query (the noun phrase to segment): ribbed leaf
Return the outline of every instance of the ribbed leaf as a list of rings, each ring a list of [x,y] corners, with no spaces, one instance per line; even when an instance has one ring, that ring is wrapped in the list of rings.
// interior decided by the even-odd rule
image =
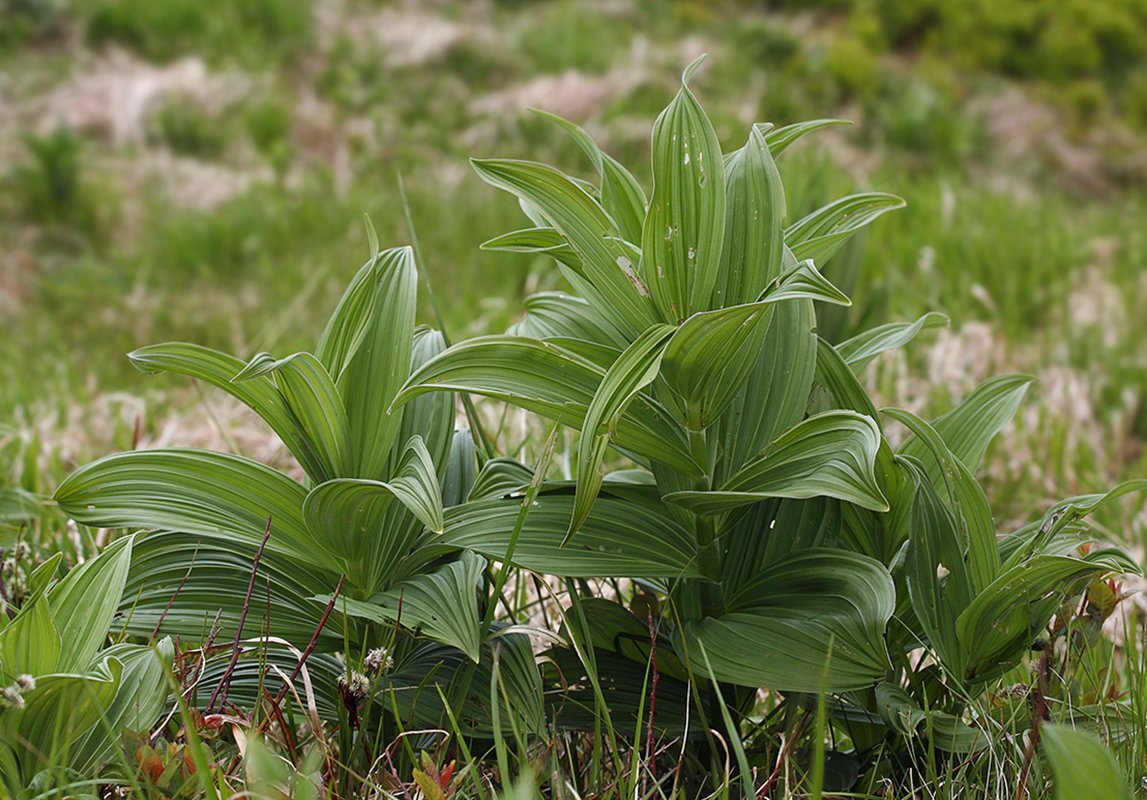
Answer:
[[[676,330],[670,325],[654,325],[644,332],[620,355],[604,376],[588,408],[578,448],[576,499],[567,537],[563,545],[574,535],[589,513],[602,481],[601,464],[608,445],[616,432],[619,419],[636,394],[656,378],[666,343]]]
[[[453,445],[455,418],[455,397],[452,393],[438,392],[420,397],[405,405],[401,413],[401,423],[391,451],[391,476],[395,475],[400,468],[397,462],[404,457],[406,444],[416,435],[421,438],[439,477],[444,475],[448,456]],[[411,373],[446,350],[445,337],[438,331],[419,325],[415,330],[411,356]]]
[[[318,480],[326,480],[351,475],[349,430],[345,407],[331,376],[315,356],[309,353],[299,353],[277,360],[270,353],[259,353],[232,380],[237,383],[272,375],[281,394],[307,440],[312,452],[316,453],[321,461],[323,469],[321,476],[311,476]]]
[[[1079,579],[1109,572],[1109,565],[1065,557],[1038,555],[1005,571],[970,603],[956,621],[957,632],[969,656],[966,677],[973,681],[985,680],[999,674],[1000,668],[1011,665],[1026,652],[1060,606],[1069,587]]]
[[[162,618],[161,632],[180,637],[185,643],[203,641],[218,613],[221,628],[216,641],[225,641],[234,636],[249,585],[257,543],[224,534],[196,534],[157,532],[136,539],[133,549],[131,569],[120,607],[128,634],[148,639]],[[318,628],[323,608],[308,598],[335,590],[340,576],[321,567],[315,558],[301,562],[266,550],[260,560],[256,581],[257,602],[252,600],[245,630],[253,635],[262,631],[295,642],[307,643]],[[343,648],[343,632],[332,627],[323,629],[318,641],[319,651]]]
[[[216,386],[242,402],[257,413],[282,440],[312,480],[321,480],[324,473],[323,462],[288,407],[287,403],[270,377],[257,378],[235,384],[232,380],[244,367],[244,363],[236,358],[195,344],[177,343],[166,343],[144,347],[129,354],[132,364],[146,374],[152,375],[167,371],[188,376]]]
[[[301,513],[305,492],[302,486],[269,467],[242,457],[208,451],[180,449],[161,449],[113,454],[81,467],[64,481],[54,496],[63,511],[80,523],[97,527],[121,528],[128,527],[168,529],[210,534],[224,531],[258,544],[271,517],[271,535],[267,548],[339,573],[341,567],[316,550]]]
[[[816,379],[828,392],[835,407],[852,410],[870,417],[880,426],[881,419],[868,393],[864,388],[837,348],[817,336],[816,365]]]
[[[725,164],[726,192],[725,228],[714,304],[718,306],[733,306],[755,301],[774,278],[780,274],[784,247],[783,226],[786,214],[785,196],[780,176],[765,139],[757,127],[752,127],[747,144],[729,156]]]
[[[862,193],[843,198],[821,208],[789,226],[785,233],[785,240],[798,260],[811,259],[818,264],[824,264],[852,235],[887,211],[903,207],[906,203],[900,198],[886,193]]]
[[[115,659],[122,663],[123,669],[115,695],[103,710],[102,719],[96,723],[69,748],[68,756],[71,767],[81,774],[92,774],[121,747],[121,736],[124,730],[138,731],[150,729],[161,716],[168,701],[169,693],[167,679],[174,657],[174,644],[166,636],[153,647],[124,643],[111,646],[100,653],[100,659]]]
[[[684,400],[684,419],[679,420],[690,429],[700,431],[716,420],[734,399],[756,366],[755,355],[759,353],[773,315],[774,306],[767,303],[755,303],[695,314],[679,326],[665,349],[661,370],[666,381]]]
[[[40,597],[33,602],[25,604],[20,613],[0,634],[0,678],[8,685],[20,674],[38,676],[56,672],[63,648],[63,642],[46,597]]]
[[[991,440],[1012,418],[1033,378],[1021,375],[1002,375],[986,380],[956,408],[932,422],[932,426],[943,439],[953,454],[972,472],[977,469]],[[919,457],[925,449],[923,443],[909,439],[900,449],[901,454]]]
[[[763,134],[774,159],[779,157],[789,146],[808,134],[826,127],[841,125],[850,125],[852,121],[835,119],[820,119],[796,123],[773,129],[770,124],[767,130],[764,123],[753,126]]]
[[[1106,800],[1128,800],[1132,797],[1119,764],[1110,750],[1093,735],[1058,724],[1046,724],[1040,727],[1041,741],[1052,775],[1054,800],[1080,800],[1084,798],[1102,798]]]
[[[547,165],[505,160],[471,160],[482,180],[531,202],[541,209],[550,224],[565,237],[581,259],[583,276],[591,283],[600,296],[630,327],[629,334],[644,330],[657,320],[647,287],[637,273],[637,266],[627,249],[614,237],[616,226],[599,204],[567,176]]]
[[[615,222],[619,235],[627,241],[636,243],[641,240],[642,224],[646,210],[645,196],[640,186],[630,173],[615,160],[602,152],[586,131],[579,126],[554,114],[536,109],[531,109],[536,114],[556,124],[568,133],[587,155],[602,178],[601,199],[603,208]]]
[[[338,561],[352,584],[368,594],[374,593],[384,576],[377,567],[380,560],[391,560],[400,555],[393,552],[393,547],[403,542],[388,527],[388,512],[395,497],[427,527],[436,532],[443,530],[442,501],[434,466],[420,438],[414,436],[408,445],[397,475],[391,482],[341,479],[321,484],[308,494],[303,505],[303,514],[317,548]]]
[[[473,339],[453,346],[440,356],[427,363],[412,376],[395,401],[397,406],[425,392],[446,389],[471,392],[498,399],[540,414],[575,429],[582,429],[589,406],[604,376],[603,369],[562,349],[544,342],[519,337],[492,336]],[[618,421],[613,442],[618,447],[667,464],[687,474],[696,474],[699,470],[689,456],[684,434],[655,402],[641,394],[633,401]]]
[[[336,608],[350,615],[389,625],[399,623],[409,629],[419,629],[433,640],[459,648],[474,662],[479,660],[481,624],[477,604],[478,590],[486,561],[471,553],[464,553],[459,560],[449,563],[432,572],[420,574],[400,583],[385,593],[372,597],[369,601],[339,600]],[[325,605],[330,599],[329,594],[313,598]]]
[[[384,251],[379,257],[374,289],[377,294],[373,319],[369,320],[362,341],[344,369],[338,385],[346,408],[351,446],[352,474],[357,478],[386,480],[394,461],[393,447],[402,421],[401,415],[386,412],[391,402],[410,373],[416,303],[417,272],[411,248],[406,247]]]
[[[620,351],[630,344],[624,334],[593,308],[585,299],[557,292],[546,292],[532,295],[525,300],[526,318],[508,329],[506,334],[540,339],[563,338],[583,340],[607,345]]]
[[[642,275],[664,322],[676,325],[696,312],[712,310],[711,300],[719,275],[722,240],[725,228],[725,180],[720,143],[706,114],[687,86],[688,79],[700,63],[700,58],[685,70],[680,91],[655,122],[652,138],[654,188],[642,232]]]
[[[897,409],[885,409],[885,413],[908,427],[926,449],[921,459],[940,496],[948,502],[960,544],[965,551],[964,559],[968,568],[968,578],[973,594],[977,594],[995,579],[1000,569],[1000,560],[993,520],[988,502],[982,488],[965,465],[950,450],[936,430],[910,412]]]
[[[718,485],[741,468],[746,461],[763,451],[779,434],[801,421],[807,410],[816,362],[816,336],[812,331],[816,324],[812,303],[808,299],[776,304],[761,348],[753,359],[754,365],[741,392],[720,420],[717,438],[725,444],[725,455],[714,478]]]
[[[686,620],[675,637],[675,649],[680,657],[689,659],[695,672],[746,686],[763,686],[784,691],[818,691],[828,663],[827,685],[832,692],[863,688],[881,680],[889,664],[882,634],[895,606],[895,591],[891,578],[879,562],[849,552],[814,548],[790,556],[766,568],[727,601],[728,612],[719,617]],[[713,672],[707,670],[699,648],[703,646]]]
[[[379,296],[376,290],[379,259],[375,252],[369,261],[357,272],[328,321],[315,349],[315,354],[331,376],[341,385],[343,373],[361,346],[375,317]]]
[[[542,493],[530,510],[515,546],[513,560],[516,566],[542,573],[574,577],[626,576],[646,578],[696,576],[695,543],[691,532],[667,513],[651,505],[602,496],[595,502],[575,541],[565,548],[561,546],[572,514],[574,498],[570,495]],[[475,551],[491,559],[504,558],[521,506],[520,498],[480,500],[446,510],[443,543]]]
[[[533,481],[533,471],[513,458],[500,457],[486,461],[473,484],[468,500],[494,499],[523,491]]]
[[[881,440],[878,428],[872,419],[850,411],[831,411],[805,420],[779,437],[766,453],[747,464],[715,492],[676,492],[665,496],[667,501],[681,504],[697,514],[710,515],[733,510],[769,497],[801,498],[819,496],[836,497],[876,511],[888,510],[888,504],[877,487],[873,471],[875,456]]]
[[[464,733],[489,738],[494,728],[489,700],[493,658],[499,659],[499,672],[505,695],[500,692],[499,727],[507,734],[515,724],[518,731],[533,735],[542,733],[543,725],[541,684],[529,637],[519,633],[499,633],[495,624],[495,633],[482,644],[481,657],[470,683],[470,690],[461,708],[453,707],[452,711]],[[449,727],[438,686],[444,694],[470,664],[459,649],[435,643],[425,643],[401,659],[381,683],[382,693],[378,699],[387,709],[398,708],[398,717],[408,729]]]
[[[876,687],[875,694],[880,715],[889,727],[904,736],[914,738],[924,733],[929,733],[932,744],[939,750],[964,754],[977,752],[986,748],[991,743],[988,735],[978,729],[968,725],[956,716],[937,710],[923,711],[903,688],[894,684],[883,683]]]
[[[89,560],[70,571],[48,594],[47,600],[63,643],[59,661],[53,672],[81,672],[87,668],[94,655],[106,641],[113,617],[119,605],[131,561],[133,537],[129,536],[115,540],[96,558]]]
[[[811,259],[805,259],[789,269],[780,277],[780,287],[769,293],[766,299],[774,303],[784,300],[803,298],[821,301],[827,303],[846,306],[851,305],[851,300],[818,271]]]
[[[875,356],[885,351],[903,346],[912,340],[921,330],[946,326],[950,320],[946,315],[935,312],[928,312],[913,323],[891,323],[871,329],[837,345],[837,350],[843,359],[854,369],[859,369]]]
[[[913,611],[944,667],[958,678],[962,676],[969,656],[956,632],[956,619],[971,603],[973,593],[955,518],[942,501],[925,474],[914,466],[909,465],[915,486],[915,491],[910,513],[910,534],[905,571]],[[941,577],[941,566],[948,573]]]
[[[85,674],[55,674],[38,677],[36,688],[24,695],[25,705],[21,708],[7,708],[0,716],[0,764],[7,762],[17,765],[16,775],[0,770],[0,779],[6,782],[14,795],[29,784],[35,775],[43,770],[69,764],[67,756],[73,743],[97,723],[115,696],[124,666],[116,659],[110,658],[101,662],[92,672]]]
[[[1111,501],[1130,493],[1147,490],[1147,480],[1140,479],[1122,482],[1106,493],[1080,496],[1061,501],[1048,510],[1027,546],[1018,549],[1008,557],[1005,569],[1013,567],[1025,558],[1036,553],[1045,553],[1062,534],[1075,530],[1080,532],[1086,529],[1080,523],[1083,519]],[[1138,574],[1143,570],[1134,561],[1130,564],[1113,568]],[[1069,549],[1074,549],[1078,543],[1069,543]],[[1106,551],[1094,551],[1090,557]]]
[[[495,251],[533,254],[538,253],[548,255],[562,263],[580,272],[584,269],[580,258],[567,241],[557,230],[551,227],[536,227],[508,233],[487,241],[481,245],[481,249]]]

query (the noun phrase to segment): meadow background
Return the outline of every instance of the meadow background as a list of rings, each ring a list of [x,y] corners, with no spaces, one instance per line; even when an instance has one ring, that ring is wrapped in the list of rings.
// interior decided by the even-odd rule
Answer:
[[[961,3],[840,0],[759,2],[250,0],[213,4],[190,0],[0,0],[0,547],[22,536],[40,550],[78,560],[96,545],[41,502],[74,467],[115,450],[176,444],[239,451],[289,469],[288,453],[255,419],[220,394],[173,376],[146,377],[133,370],[124,353],[154,341],[191,341],[246,357],[307,349],[369,250],[361,214],[370,214],[384,247],[409,243],[415,229],[446,329],[454,340],[503,330],[521,317],[521,297],[562,283],[548,259],[478,251],[478,243],[521,225],[517,203],[478,181],[466,159],[495,156],[544,161],[586,178],[592,169],[574,143],[526,108],[537,107],[576,121],[648,186],[649,125],[676,92],[681,69],[704,52],[709,57],[691,84],[729,148],[752,122],[837,117],[856,123],[810,136],[781,161],[792,219],[845,192],[875,190],[903,196],[908,207],[882,218],[835,259],[831,276],[857,304],[821,320],[822,332],[838,339],[875,324],[941,310],[952,324],[874,362],[864,377],[878,399],[934,418],[993,373],[1024,372],[1039,379],[1014,421],[990,450],[982,475],[1002,530],[1042,515],[1053,498],[1104,490],[1120,480],[1147,476],[1147,250],[1144,199],[1147,180],[1147,3],[1142,0],[1002,0]],[[1131,498],[1096,515],[1098,530],[1142,554],[1147,524],[1141,501]],[[422,292],[422,321],[434,323],[428,292]]]

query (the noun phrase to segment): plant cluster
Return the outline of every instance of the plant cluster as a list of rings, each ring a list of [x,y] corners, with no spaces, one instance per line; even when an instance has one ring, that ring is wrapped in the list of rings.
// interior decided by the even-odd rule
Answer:
[[[228,769],[196,744],[201,722],[231,719],[256,775],[267,760],[248,733],[276,728],[297,772],[346,797],[409,775],[428,797],[449,797],[466,778],[479,796],[494,782],[527,796],[533,774],[568,777],[596,795],[707,797],[739,783],[747,797],[781,791],[780,763],[799,768],[785,791],[909,794],[913,786],[1043,787],[1037,742],[1052,756],[1074,746],[1105,754],[1095,777],[1067,764],[1054,777],[1058,792],[1097,779],[1125,792],[1116,764],[1095,739],[1061,725],[1109,730],[1113,715],[1136,716],[1111,683],[1050,666],[1074,663],[1123,595],[1110,575],[1140,571],[1126,551],[1092,541],[1084,518],[1147,481],[1057,503],[1041,518],[1001,537],[975,473],[992,439],[1013,418],[1031,379],[1012,375],[988,379],[950,412],[929,422],[903,409],[877,409],[857,375],[868,361],[947,321],[938,313],[844,337],[822,337],[817,319],[850,300],[822,269],[855,233],[903,201],[877,191],[842,197],[790,222],[777,161],[797,139],[839,121],[751,125],[744,145],[727,152],[688,83],[697,61],[652,130],[652,193],[577,126],[547,114],[582,149],[600,178],[590,183],[543,164],[494,158],[472,162],[481,179],[516,196],[530,224],[485,243],[488,250],[552,257],[571,291],[533,294],[525,318],[503,334],[449,344],[443,333],[415,324],[418,262],[414,248],[381,249],[368,221],[371,251],[311,351],[241,359],[191,343],[152,344],[130,354],[143,373],[177,373],[217,387],[256,411],[298,460],[300,479],[238,455],[177,448],[120,452],[81,467],[58,487],[54,502],[79,525],[134,531],[53,585],[59,555],[32,572],[21,609],[0,633],[0,685],[32,675],[28,707],[68,685],[92,700],[52,715],[0,710],[0,753],[23,780],[55,780],[109,759],[123,728],[146,729],[166,698],[165,663],[176,663],[185,744],[130,736],[122,779],[166,787],[195,780],[212,797]],[[535,464],[501,453],[469,399],[477,394],[547,419],[551,432]],[[505,594],[529,586],[531,573],[561,582],[565,607],[537,580],[529,604],[560,615],[560,631],[533,628]],[[552,476],[559,429],[579,431],[567,476]],[[198,643],[201,662],[175,657],[158,634]],[[325,746],[320,767],[297,754],[302,731]],[[884,430],[894,422],[912,434],[894,450]],[[558,639],[536,658],[528,632]],[[100,650],[113,619],[127,641]],[[35,733],[46,743],[33,749],[14,744]],[[454,429],[458,400],[470,427]],[[137,694],[128,722],[123,695]],[[1002,679],[1023,687],[996,694]]]

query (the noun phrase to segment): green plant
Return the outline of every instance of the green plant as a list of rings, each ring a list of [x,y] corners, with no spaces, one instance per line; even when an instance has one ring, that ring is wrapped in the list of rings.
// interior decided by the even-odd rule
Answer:
[[[4,788],[14,796],[31,784],[47,790],[59,782],[89,777],[116,752],[121,729],[151,726],[167,701],[167,673],[173,653],[171,641],[164,639],[154,647],[122,643],[102,648],[121,600],[134,540],[128,536],[113,543],[100,556],[77,567],[56,582],[62,555],[51,557],[28,576],[19,612],[0,614],[0,716],[0,773]]]
[[[548,654],[564,678],[581,675],[575,701],[555,711],[556,724],[589,728],[623,712],[640,730],[652,660],[660,677],[655,724],[661,734],[698,738],[732,708],[726,742],[748,741],[767,753],[771,734],[792,728],[807,694],[827,689],[836,696],[830,723],[851,745],[833,752],[844,791],[862,775],[871,791],[890,762],[925,739],[932,749],[976,754],[996,733],[966,723],[967,694],[1016,665],[1053,615],[1098,575],[1139,568],[1118,548],[1071,556],[1083,516],[1142,483],[1060,504],[1041,522],[998,541],[986,498],[973,476],[991,439],[1011,418],[1031,379],[1014,375],[989,380],[950,413],[929,424],[905,411],[884,411],[915,434],[895,453],[882,434],[883,420],[856,376],[868,360],[945,321],[941,314],[877,327],[834,345],[818,337],[813,303],[849,302],[818,270],[861,227],[902,201],[875,192],[840,199],[786,226],[783,188],[774,161],[794,140],[829,123],[820,121],[779,128],[755,125],[744,148],[724,154],[704,112],[685,84],[654,126],[652,197],[578,127],[553,117],[579,143],[602,177],[599,186],[579,181],[543,164],[501,160],[473,161],[482,179],[517,196],[535,226],[487,241],[487,249],[550,254],[579,296],[548,293],[527,300],[527,317],[504,336],[482,337],[456,345],[413,372],[394,405],[440,390],[472,392],[510,403],[580,430],[574,481],[546,484],[520,530],[513,525],[529,469],[502,461],[489,462],[477,479],[503,482],[501,495],[447,509],[443,539],[497,558],[513,544],[516,566],[573,578],[632,578],[643,590],[631,609],[572,590],[568,626],[578,656],[556,650]],[[744,731],[761,685],[785,693],[774,721]],[[688,685],[697,690],[700,730],[688,726]],[[610,449],[629,460],[629,468],[601,473]],[[911,654],[923,644],[940,664],[940,673]],[[691,751],[702,774],[713,765],[699,745]],[[966,773],[980,775],[983,762],[972,759]]]
[[[238,644],[244,629],[318,651],[306,663],[324,678],[317,690],[324,716],[341,721],[342,751],[368,774],[383,745],[406,725],[442,727],[446,699],[425,683],[429,675],[449,696],[466,734],[491,734],[491,709],[482,701],[497,654],[506,692],[502,719],[534,731],[541,725],[537,674],[526,637],[482,625],[481,579],[486,561],[441,538],[443,507],[458,503],[472,492],[475,452],[468,431],[454,433],[452,397],[443,394],[390,413],[387,407],[411,371],[444,349],[442,334],[414,324],[417,273],[410,247],[379,252],[375,241],[372,256],[350,285],[314,350],[279,359],[262,352],[247,363],[201,346],[174,343],[146,347],[131,354],[132,362],[145,373],[178,373],[218,386],[255,410],[293,452],[306,476],[300,482],[249,459],[210,451],[171,449],[120,453],[82,467],[59,486],[54,498],[65,512],[84,525],[159,528],[137,541],[128,582],[129,634],[147,636],[154,630],[177,633],[186,641],[232,635],[236,644],[229,665],[217,660],[205,672],[227,694],[250,705],[259,701],[265,664],[280,659],[287,670],[303,662],[273,646],[240,660]],[[222,707],[219,690],[198,698],[199,706]],[[371,667],[370,652],[391,657],[394,668]],[[368,737],[367,751],[354,745],[355,737]],[[343,666],[329,653],[343,651]],[[323,626],[330,613],[338,622]]]

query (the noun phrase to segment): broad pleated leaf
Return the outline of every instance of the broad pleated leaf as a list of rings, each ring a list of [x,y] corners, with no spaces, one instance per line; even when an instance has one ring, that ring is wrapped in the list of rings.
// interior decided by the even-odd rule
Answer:
[[[537,253],[547,255],[580,272],[584,269],[580,258],[567,241],[557,230],[551,227],[537,227],[508,233],[487,241],[481,245],[481,249],[495,251],[532,254]]]
[[[965,723],[954,715],[937,710],[923,710],[903,688],[894,684],[882,683],[876,687],[875,694],[880,715],[886,724],[901,735],[912,738],[930,733],[931,743],[940,750],[965,754],[977,752],[984,749],[991,743],[986,733]]]
[[[647,210],[647,199],[641,186],[629,171],[609,155],[602,153],[602,203],[607,213],[616,221],[622,239],[637,244],[641,242],[644,221]]]
[[[775,160],[790,146],[804,136],[826,127],[841,125],[851,125],[852,121],[836,119],[820,119],[791,124],[780,128],[773,128],[769,123],[758,124],[753,127],[762,133]]]
[[[540,414],[569,427],[582,430],[589,406],[604,376],[605,370],[556,346],[523,337],[490,336],[477,338],[455,345],[414,373],[395,401],[397,406],[425,392],[446,389],[475,393],[501,400]],[[696,474],[699,470],[689,455],[684,433],[655,402],[639,394],[617,421],[614,445],[663,463],[688,474]]]
[[[878,428],[872,419],[850,411],[831,411],[805,420],[782,435],[766,453],[747,464],[714,492],[677,492],[666,496],[665,500],[683,505],[698,515],[711,515],[733,510],[769,497],[804,498],[818,496],[836,497],[876,511],[885,511],[889,506],[877,487],[873,472],[875,456],[881,440]]]
[[[448,456],[453,445],[455,420],[456,398],[452,393],[439,392],[422,396],[405,405],[401,413],[401,423],[388,460],[393,477],[400,469],[399,461],[404,457],[407,443],[416,436],[421,438],[439,477],[444,476]],[[419,326],[415,329],[410,362],[412,372],[446,350],[446,343],[442,333],[424,326]]]
[[[472,493],[478,471],[477,452],[472,432],[467,427],[456,432],[453,436],[441,485],[444,508],[464,503]]]
[[[657,321],[649,290],[638,274],[637,265],[629,252],[614,236],[616,227],[600,204],[564,174],[546,165],[508,160],[471,160],[480,177],[488,183],[529,201],[541,209],[550,224],[565,237],[581,259],[583,275],[607,303],[629,327],[627,335],[643,330]]]
[[[153,647],[125,643],[114,645],[100,652],[99,659],[116,659],[124,666],[115,695],[103,709],[102,718],[69,747],[68,757],[72,768],[81,774],[93,774],[102,763],[111,760],[117,749],[122,747],[120,738],[124,730],[139,731],[150,729],[162,715],[169,697],[167,678],[174,658],[174,644],[166,636]]]
[[[986,380],[956,408],[933,421],[932,426],[945,442],[953,454],[972,472],[977,469],[991,440],[1012,418],[1033,378],[1021,375],[1002,375]],[[899,450],[902,455],[920,456],[925,448],[922,442],[908,440]]]
[[[851,300],[818,271],[811,259],[806,259],[786,271],[779,280],[781,281],[779,288],[769,293],[766,298],[768,302],[776,303],[785,300],[806,298],[836,305],[851,306]]]
[[[1084,518],[1110,502],[1129,493],[1147,490],[1147,479],[1122,482],[1106,493],[1074,497],[1056,504],[1046,512],[1036,532],[1027,545],[1016,550],[1007,560],[1005,568],[1015,566],[1023,559],[1037,553],[1046,553],[1057,537],[1074,530],[1080,532],[1087,529],[1080,524]],[[1142,568],[1134,562],[1124,567],[1115,567],[1120,570],[1141,574]],[[1075,549],[1079,542],[1066,543],[1069,549]],[[1090,557],[1108,551],[1093,551]]]
[[[1109,572],[1111,566],[1067,557],[1038,555],[1005,571],[970,603],[956,621],[957,632],[969,655],[967,674],[968,680],[985,680],[999,673],[999,667],[1011,664],[1027,651],[1059,607],[1069,586],[1083,577]]]
[[[879,427],[881,419],[869,395],[836,347],[823,339],[816,337],[816,380],[828,391],[835,408],[850,409],[873,419]]]
[[[508,329],[506,334],[540,339],[561,338],[577,339],[608,345],[620,351],[630,344],[624,334],[593,308],[585,299],[558,292],[546,292],[532,295],[525,301],[526,318]]]
[[[396,707],[398,715],[408,729],[450,727],[450,722],[445,713],[438,687],[452,705],[452,712],[466,735],[490,737],[494,728],[489,699],[493,659],[498,657],[500,678],[506,694],[499,693],[499,728],[508,734],[515,723],[519,732],[536,735],[542,733],[543,725],[541,684],[529,637],[519,633],[499,633],[500,624],[495,623],[494,634],[483,643],[480,660],[472,676],[469,692],[460,707],[455,702],[454,692],[461,672],[469,667],[471,663],[458,648],[430,642],[420,645],[398,662],[394,670],[387,673],[380,685],[382,692],[376,699],[388,710]]]
[[[575,577],[625,576],[646,578],[696,576],[695,543],[691,532],[668,513],[651,504],[632,502],[602,495],[598,498],[573,542],[562,548],[573,509],[573,495],[542,493],[531,508],[516,544],[513,559],[514,565],[541,573]],[[480,500],[446,510],[443,543],[475,551],[493,560],[504,559],[521,505],[520,498]]]
[[[401,415],[388,413],[391,402],[410,373],[416,303],[417,271],[411,249],[406,247],[384,251],[379,257],[374,287],[376,294],[373,319],[369,320],[362,341],[344,369],[338,385],[346,408],[351,446],[351,463],[354,477],[381,480],[388,479],[394,456],[391,452],[401,424]]]
[[[718,485],[741,468],[746,461],[760,453],[781,433],[801,421],[807,410],[816,364],[816,336],[812,331],[816,324],[812,303],[808,299],[776,304],[761,348],[753,359],[754,364],[742,390],[720,419],[717,438],[725,444],[725,454],[714,477]]]
[[[64,646],[60,632],[53,617],[47,598],[41,597],[24,606],[19,614],[0,634],[0,676],[8,686],[18,675],[27,674],[37,676],[56,672]]]
[[[533,470],[513,458],[499,457],[486,462],[478,474],[467,500],[475,500],[501,498],[513,493],[521,493],[533,481]]]
[[[759,353],[775,306],[764,303],[755,303],[695,314],[679,326],[665,349],[661,370],[666,381],[684,400],[684,418],[680,420],[688,428],[699,431],[711,424],[732,402],[756,366],[755,356]]]
[[[355,275],[327,323],[315,349],[316,356],[336,382],[341,385],[343,373],[361,346],[376,316],[379,295],[376,289],[380,259],[377,252]]]
[[[655,122],[652,138],[654,188],[643,227],[642,248],[643,277],[664,322],[676,325],[696,312],[711,310],[711,300],[717,281],[725,222],[725,180],[720,144],[708,117],[688,88],[687,81],[699,64],[699,59],[684,71],[681,90]]]
[[[113,454],[78,469],[61,484],[54,496],[62,510],[78,522],[96,527],[123,528],[158,528],[210,534],[225,531],[258,545],[270,516],[272,525],[268,549],[339,572],[339,565],[317,550],[302,518],[302,507],[306,492],[301,485],[269,467],[246,458],[209,451],[182,449],[160,449]]]
[[[601,464],[610,440],[614,437],[621,415],[637,393],[655,379],[658,373],[666,343],[676,330],[670,325],[654,325],[644,332],[620,355],[604,376],[587,410],[578,448],[576,498],[566,542],[574,535],[589,513],[602,481]]]
[[[323,468],[322,476],[313,476],[317,480],[327,480],[351,475],[350,454],[351,448],[346,410],[333,380],[316,357],[309,353],[300,353],[278,360],[268,353],[262,353],[255,356],[232,381],[239,383],[269,375],[273,376],[277,386],[290,411],[296,419],[313,452],[320,458]]]
[[[257,378],[238,383],[231,380],[244,369],[244,362],[229,355],[194,344],[180,343],[164,343],[141,348],[129,354],[132,364],[145,374],[154,375],[165,371],[188,376],[216,386],[242,402],[257,413],[282,440],[312,480],[322,480],[324,466],[320,454],[315,452],[309,439],[289,409],[286,401],[270,377]]]
[[[784,691],[819,691],[827,662],[827,685],[832,692],[868,687],[882,678],[889,664],[882,634],[895,606],[895,591],[891,578],[879,562],[848,552],[814,548],[795,554],[767,567],[727,601],[728,612],[719,617],[685,620],[674,640],[679,657],[688,658],[694,670],[709,675],[699,651],[702,645],[712,667],[711,677],[747,686],[762,686]]]
[[[69,764],[67,756],[73,743],[87,731],[97,724],[114,697],[120,682],[123,666],[116,658],[109,658],[100,662],[95,669],[84,674],[55,674],[38,677],[36,688],[24,695],[25,705],[21,708],[7,708],[0,717],[0,764],[7,762],[17,765],[17,775],[0,773],[0,777],[18,790],[28,785],[35,775],[45,769]]]
[[[982,488],[965,465],[951,451],[935,429],[910,412],[897,409],[886,409],[884,413],[906,425],[926,448],[920,459],[925,465],[928,474],[942,499],[947,499],[968,569],[968,579],[973,593],[979,593],[995,579],[1000,569],[1000,560],[993,520],[988,502]]]
[[[789,226],[785,233],[785,240],[798,260],[811,259],[818,264],[824,264],[852,235],[887,211],[903,207],[906,203],[900,198],[886,193],[863,193],[840,199],[821,208]]]
[[[248,590],[257,543],[224,534],[195,534],[156,532],[138,538],[133,547],[132,564],[120,607],[128,634],[149,639],[161,619],[160,632],[180,637],[185,643],[204,640],[218,613],[221,627],[217,640],[233,638]],[[324,608],[308,599],[316,595],[333,592],[340,576],[319,566],[314,559],[303,561],[265,550],[260,560],[255,584],[257,601],[253,598],[244,630],[252,636],[266,630],[269,634],[305,644],[316,631]],[[318,640],[318,650],[342,649],[343,631],[325,627]]]
[[[63,643],[59,661],[54,671],[63,672],[79,672],[88,668],[93,656],[106,641],[113,617],[119,606],[132,555],[133,537],[127,536],[112,542],[99,556],[76,567],[48,593],[47,600]]]
[[[745,146],[731,154],[725,163],[726,195],[725,229],[714,305],[721,307],[748,303],[757,299],[773,279],[780,274],[784,247],[783,226],[786,214],[785,196],[779,173],[765,140],[758,128],[754,127]]]
[[[965,549],[961,543],[956,520],[948,507],[943,503],[925,474],[910,464],[915,490],[910,513],[910,534],[905,573],[914,613],[945,668],[955,673],[957,679],[962,678],[968,655],[956,631],[956,619],[971,603],[973,592],[964,559]],[[941,567],[948,573],[940,577]]]
[[[393,552],[396,545],[407,544],[389,528],[392,502],[396,499],[430,529],[437,532],[443,530],[442,501],[434,466],[420,438],[414,436],[408,446],[398,473],[391,482],[341,479],[321,484],[308,494],[303,505],[304,518],[317,547],[330,557],[337,559],[352,584],[369,594],[377,590],[384,573],[379,570],[379,559],[390,561],[405,554]]]
[[[586,131],[579,126],[554,114],[536,109],[530,110],[557,125],[567,132],[582,149],[602,177],[601,200],[603,208],[615,222],[621,238],[634,243],[640,242],[646,203],[644,193],[635,178],[613,158],[602,152]]]
[[[449,563],[432,572],[417,575],[400,583],[388,591],[364,601],[346,599],[337,601],[337,609],[355,617],[360,617],[390,626],[399,623],[409,629],[419,629],[433,640],[459,648],[474,662],[479,660],[481,623],[477,605],[477,599],[485,560],[465,552],[459,560]],[[325,605],[331,599],[328,594],[313,599]]]
[[[1092,734],[1076,730],[1066,725],[1048,723],[1040,727],[1041,741],[1051,772],[1054,800],[1080,800],[1084,798],[1102,798],[1106,800],[1129,800],[1134,795],[1129,791],[1122,769],[1110,750]]]
[[[843,359],[854,369],[860,369],[874,357],[884,351],[900,347],[911,341],[921,330],[946,326],[950,320],[946,315],[935,312],[929,312],[912,323],[891,323],[873,328],[837,345],[837,350]]]

